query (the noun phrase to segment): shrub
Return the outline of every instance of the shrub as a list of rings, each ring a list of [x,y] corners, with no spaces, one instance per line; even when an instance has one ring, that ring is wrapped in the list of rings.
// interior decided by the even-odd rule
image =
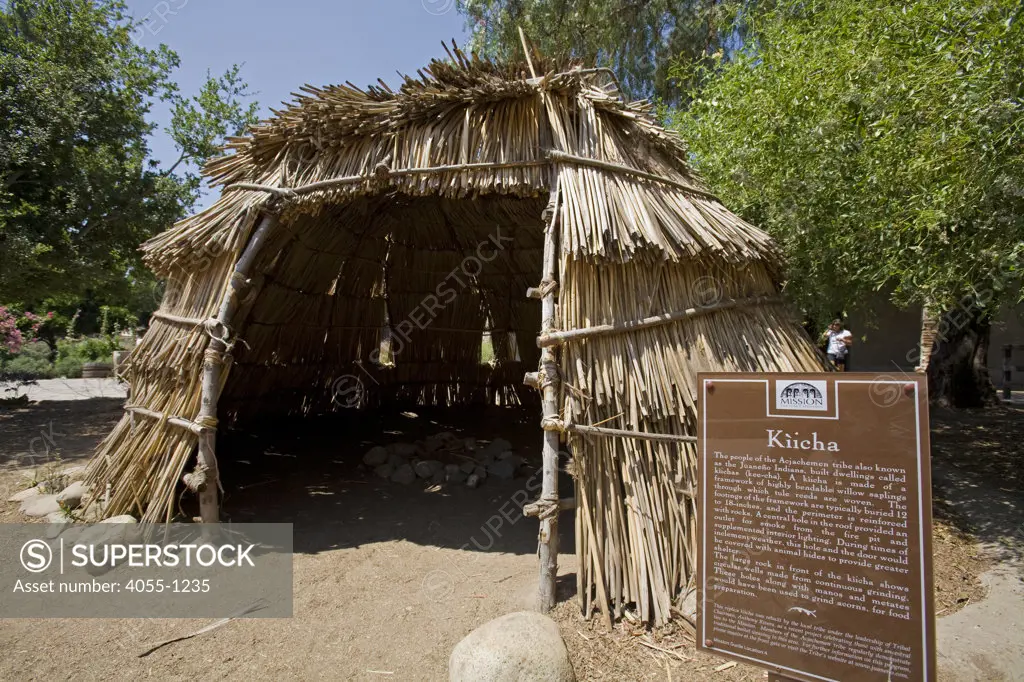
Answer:
[[[0,363],[0,373],[17,375],[38,379],[54,378],[55,374],[54,367],[50,360],[50,350],[48,344],[41,342],[32,342],[22,346],[20,354]]]
[[[113,338],[94,337],[80,340],[73,343],[74,354],[82,358],[83,362],[111,362],[113,352],[120,349],[120,344],[118,340]]]
[[[118,339],[111,337],[96,337],[76,340],[66,339],[57,342],[58,351],[56,360],[54,364],[55,375],[70,378],[79,378],[82,374],[82,364],[89,362],[111,362],[113,352],[120,349],[120,343]]]
[[[116,334],[121,331],[127,329],[134,329],[138,324],[138,317],[130,312],[127,308],[120,306],[101,306],[101,334],[106,335]]]
[[[62,358],[58,357],[54,364],[54,376],[65,378],[80,378],[82,375],[82,369],[83,361],[77,357],[66,357]]]

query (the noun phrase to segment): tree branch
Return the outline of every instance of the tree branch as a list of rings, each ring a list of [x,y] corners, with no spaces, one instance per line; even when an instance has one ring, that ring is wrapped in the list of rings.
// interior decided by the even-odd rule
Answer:
[[[188,153],[183,150],[177,161],[167,170],[161,173],[161,177],[166,177],[172,174],[177,167],[184,161],[189,157]]]

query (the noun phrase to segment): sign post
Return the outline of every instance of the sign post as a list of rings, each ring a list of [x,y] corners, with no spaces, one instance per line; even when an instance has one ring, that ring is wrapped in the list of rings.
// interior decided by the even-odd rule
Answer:
[[[864,682],[871,681],[933,682],[936,678],[934,612],[931,555],[931,486],[926,382],[923,378],[851,373],[779,374],[700,373],[699,378],[699,509],[697,646],[706,651],[770,669],[770,677],[779,680]]]

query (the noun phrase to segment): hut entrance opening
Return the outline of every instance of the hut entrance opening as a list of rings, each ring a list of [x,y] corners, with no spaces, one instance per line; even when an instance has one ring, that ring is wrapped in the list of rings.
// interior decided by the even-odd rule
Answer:
[[[373,482],[375,473],[411,485],[403,497],[413,515],[425,514],[442,525],[478,527],[494,514],[482,495],[474,502],[458,491],[474,477],[517,509],[538,496],[541,487],[540,466],[539,392],[523,384],[524,373],[538,368],[541,303],[525,295],[542,277],[547,196],[529,199],[492,196],[456,199],[389,193],[321,207],[314,213],[279,215],[255,257],[231,327],[237,339],[229,372],[216,406],[220,426],[216,454],[224,496],[218,512],[225,519],[283,521],[330,512],[341,522],[374,500],[372,486],[348,486],[365,453],[389,445],[358,478]],[[528,539],[533,524],[525,524],[499,542],[502,551],[523,554],[536,550]],[[442,480],[462,503],[456,508],[422,492]],[[482,550],[498,540],[479,533],[469,540],[460,532],[454,535]],[[354,510],[340,512],[334,495],[342,491]],[[476,512],[481,518],[476,524],[464,520]]]
[[[540,280],[544,228],[541,215],[547,201],[489,197],[460,200],[390,194],[322,208],[315,214],[282,219],[257,261],[252,289],[234,324],[242,341],[235,347],[235,359],[218,406],[222,423],[283,415],[321,414],[346,409],[408,404],[429,406],[537,404],[536,392],[522,385],[525,368],[536,369],[539,353],[536,343],[540,325],[540,304],[525,297],[526,289]]]

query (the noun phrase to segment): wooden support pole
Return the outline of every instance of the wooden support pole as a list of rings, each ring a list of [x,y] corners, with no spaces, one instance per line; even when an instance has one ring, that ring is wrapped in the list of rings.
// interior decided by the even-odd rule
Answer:
[[[258,254],[277,222],[277,215],[265,215],[237,261],[216,317],[206,323],[210,340],[204,356],[200,411],[195,422],[201,427],[208,427],[199,435],[198,462],[205,475],[205,484],[199,491],[200,515],[203,523],[218,523],[220,519],[219,510],[219,475],[216,454],[216,440],[217,406],[225,377],[224,370],[231,359],[230,325],[238,308],[242,291],[249,283],[249,272]]]
[[[527,62],[529,68],[531,73],[531,77],[535,79],[538,77],[533,64],[527,40],[524,32],[521,26],[518,26],[518,32]]]
[[[545,233],[542,288],[545,292],[542,299],[541,334],[550,334],[556,327],[556,287],[552,285],[556,280],[558,258],[557,237],[558,195],[557,180],[546,209],[547,225]],[[542,612],[549,612],[555,605],[556,593],[557,562],[559,548],[558,513],[541,518],[538,543],[540,565],[539,608]],[[555,420],[559,418],[558,400],[560,381],[555,350],[551,346],[542,348],[540,362],[542,376],[539,381],[542,393],[543,421]],[[560,432],[545,429],[543,434],[541,502],[558,503],[558,460]]]

